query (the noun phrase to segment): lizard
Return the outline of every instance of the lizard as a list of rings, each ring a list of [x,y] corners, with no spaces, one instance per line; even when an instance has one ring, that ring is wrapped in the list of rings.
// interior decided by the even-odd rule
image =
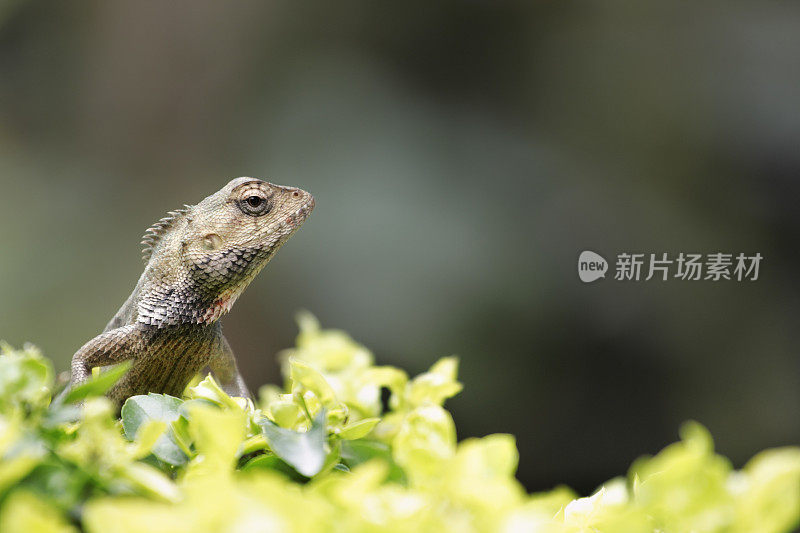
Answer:
[[[232,180],[220,190],[200,202],[169,213],[146,231],[142,241],[145,268],[130,296],[100,334],[83,345],[72,357],[70,387],[85,381],[91,376],[92,369],[132,360],[131,367],[123,377],[106,392],[106,396],[119,405],[130,396],[152,392],[179,396],[197,372],[207,369],[213,373],[225,392],[233,396],[251,397],[237,366],[233,352],[221,329],[220,318],[229,311],[238,297],[281,247],[309,216],[315,205],[312,195],[298,188],[281,186],[247,176]]]

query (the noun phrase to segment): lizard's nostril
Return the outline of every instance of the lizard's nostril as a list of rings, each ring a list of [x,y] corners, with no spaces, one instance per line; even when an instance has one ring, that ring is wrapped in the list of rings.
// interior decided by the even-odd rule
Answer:
[[[293,191],[292,193],[292,197],[297,198],[300,196],[300,192],[298,191]]]

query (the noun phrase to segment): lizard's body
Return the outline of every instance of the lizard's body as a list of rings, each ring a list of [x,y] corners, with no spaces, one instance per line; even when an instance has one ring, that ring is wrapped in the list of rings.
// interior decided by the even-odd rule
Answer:
[[[237,178],[198,204],[172,213],[148,230],[144,240],[147,265],[133,292],[101,334],[87,343],[73,356],[71,385],[79,383],[89,378],[91,368],[133,360],[132,368],[106,395],[120,403],[129,396],[151,392],[179,395],[194,375],[208,366],[229,394],[248,397],[249,393],[237,369],[232,350],[222,334],[219,319],[286,240],[298,229],[314,207],[314,201],[310,194],[299,189],[279,186],[251,178]]]

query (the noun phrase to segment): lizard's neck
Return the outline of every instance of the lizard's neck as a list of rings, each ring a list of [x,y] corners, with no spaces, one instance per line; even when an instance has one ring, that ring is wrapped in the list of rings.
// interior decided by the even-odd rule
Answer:
[[[200,316],[199,323],[206,324],[210,324],[217,321],[225,314],[229,312],[238,297],[242,291],[237,292],[229,295],[224,295],[213,302],[210,306],[206,308],[204,313]]]
[[[143,276],[139,289],[137,322],[160,328],[178,324],[212,324],[229,311],[239,296],[270,259],[274,249],[246,248],[231,248],[206,257],[203,261],[192,264],[185,268],[175,263],[151,263]]]
[[[253,276],[249,277],[213,296],[204,295],[190,286],[178,284],[170,287],[159,286],[143,288],[138,299],[136,321],[145,325],[161,328],[183,324],[210,325],[216,322],[225,314],[229,312],[237,299],[247,286]]]

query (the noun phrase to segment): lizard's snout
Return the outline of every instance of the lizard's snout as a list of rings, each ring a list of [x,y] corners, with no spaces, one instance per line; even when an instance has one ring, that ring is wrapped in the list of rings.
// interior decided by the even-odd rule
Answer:
[[[309,213],[315,208],[315,199],[310,193],[301,189],[295,188],[290,191],[289,197],[295,202],[299,202],[301,207],[298,209],[298,213],[302,213],[304,214]]]

